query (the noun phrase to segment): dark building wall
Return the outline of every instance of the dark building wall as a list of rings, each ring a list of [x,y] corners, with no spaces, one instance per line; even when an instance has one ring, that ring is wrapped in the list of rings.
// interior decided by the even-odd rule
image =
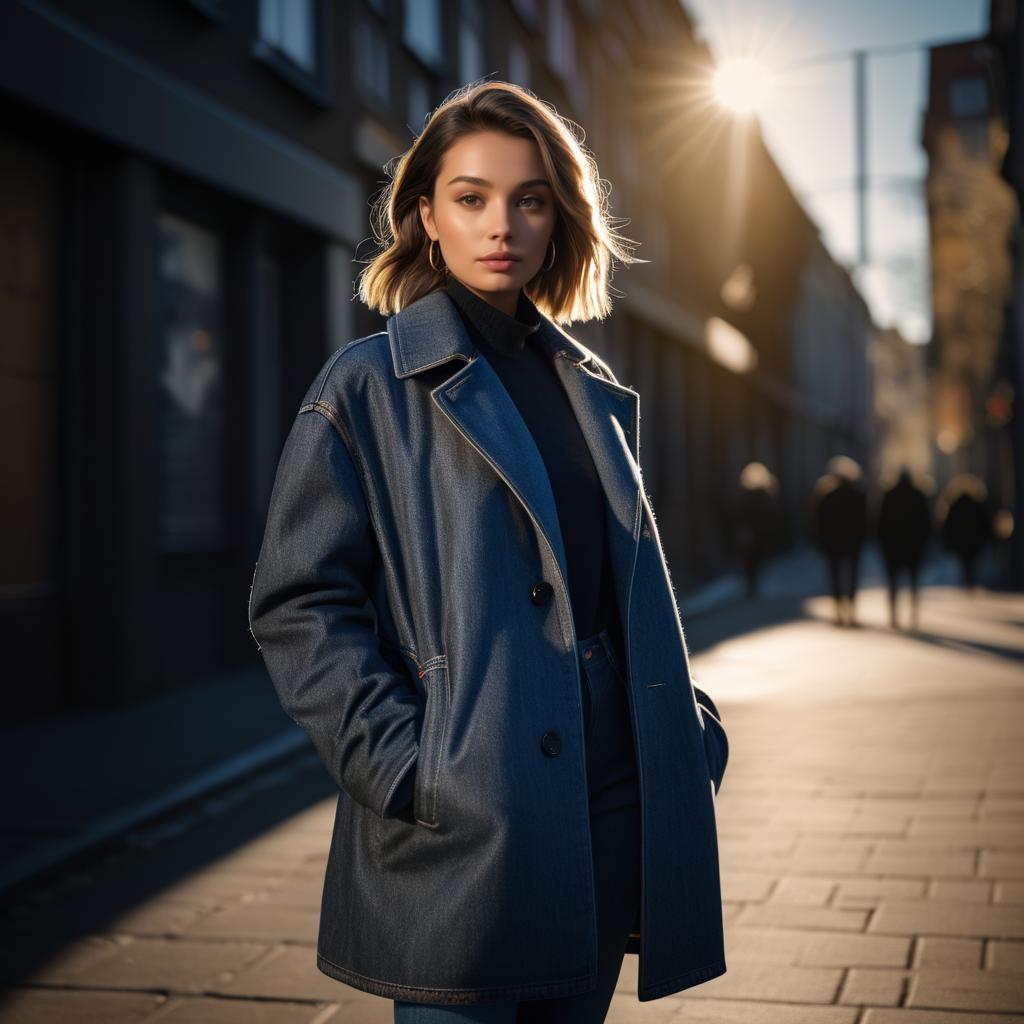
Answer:
[[[344,101],[350,91],[350,31],[346,16],[349,3],[322,2],[322,10],[332,15],[323,47],[330,56],[331,78],[322,87],[323,99],[316,99],[313,84],[307,89],[292,86],[272,62],[253,56],[259,52],[258,3],[225,3],[223,19],[212,18],[188,0],[161,0],[157,2],[125,2],[121,0],[49,0],[47,7],[62,14],[83,31],[128,52],[148,68],[167,73],[205,97],[216,100],[268,130],[343,168],[352,161],[352,105]]]
[[[136,700],[252,661],[244,601],[283,429],[325,355],[325,235],[104,137],[5,93],[0,98],[7,184],[3,265],[12,276],[5,291],[10,311],[46,311],[48,323],[19,314],[5,318],[4,409],[9,418],[1,449],[5,479],[16,482],[20,500],[7,507],[23,521],[4,533],[0,628],[12,676],[27,683],[3,689],[5,718]],[[188,456],[210,443],[203,465],[216,471],[202,497],[210,519],[201,538],[168,524],[172,516],[187,515],[194,496],[182,493],[181,429],[170,435],[166,375],[175,371],[165,319],[169,308],[186,311],[193,296],[171,294],[159,270],[162,220],[167,217],[216,241],[218,253],[210,339],[217,358],[207,418],[213,427]]]
[[[64,445],[61,411],[64,371],[60,339],[62,306],[59,301],[62,278],[61,259],[65,228],[62,217],[62,167],[57,155],[34,139],[6,134],[0,136],[0,318],[0,446],[0,472],[4,496],[0,501],[0,639],[5,651],[3,702],[18,714],[50,709],[61,702],[63,594],[62,579],[62,506],[67,482],[60,470]]]

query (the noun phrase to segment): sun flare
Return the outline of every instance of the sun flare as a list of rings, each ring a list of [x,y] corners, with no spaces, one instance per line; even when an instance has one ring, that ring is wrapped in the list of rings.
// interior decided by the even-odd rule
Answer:
[[[736,113],[749,114],[754,113],[764,105],[771,87],[770,77],[764,67],[756,61],[749,58],[737,58],[728,61],[719,66],[715,73],[713,85],[715,97],[720,104]]]

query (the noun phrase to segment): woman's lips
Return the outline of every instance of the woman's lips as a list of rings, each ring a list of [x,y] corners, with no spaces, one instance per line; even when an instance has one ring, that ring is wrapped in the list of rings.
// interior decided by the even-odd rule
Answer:
[[[509,270],[518,261],[511,259],[482,259],[480,262],[489,269],[500,272]]]

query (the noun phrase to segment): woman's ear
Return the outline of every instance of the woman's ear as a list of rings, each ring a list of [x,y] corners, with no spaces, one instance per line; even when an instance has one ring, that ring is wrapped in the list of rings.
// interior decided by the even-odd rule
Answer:
[[[429,198],[421,195],[419,198],[419,212],[426,232],[429,238],[433,241],[438,240],[438,235],[434,223],[432,208]]]

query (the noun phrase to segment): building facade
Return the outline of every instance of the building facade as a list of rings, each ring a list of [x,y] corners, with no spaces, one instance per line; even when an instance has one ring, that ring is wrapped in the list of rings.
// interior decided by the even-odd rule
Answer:
[[[1011,288],[1013,230],[1018,215],[1015,194],[999,172],[1009,139],[1006,121],[996,102],[993,47],[983,40],[968,40],[930,49],[929,97],[921,141],[928,155],[927,193],[934,331],[929,351],[929,371],[935,433],[936,483],[940,491],[956,474],[971,474],[982,479],[994,511],[1014,509],[1013,445],[1007,418],[1001,414],[1012,388],[1005,362],[1007,331],[1006,310]],[[1005,531],[1010,525],[1004,513],[995,520],[996,531]],[[1008,549],[1001,545],[1000,556],[1005,558]]]
[[[300,397],[329,351],[384,324],[352,298],[357,271],[375,250],[368,207],[385,183],[387,164],[409,146],[433,108],[455,87],[486,76],[526,85],[580,125],[611,190],[610,205],[648,262],[616,277],[616,312],[605,322],[577,325],[577,335],[611,361],[622,381],[641,390],[646,480],[680,588],[730,567],[730,538],[723,524],[743,463],[757,457],[778,473],[793,502],[806,485],[806,450],[826,458],[837,442],[835,423],[817,420],[801,396],[815,345],[799,339],[807,260],[826,263],[815,233],[754,131],[744,166],[733,163],[727,137],[707,142],[694,92],[712,61],[678,2],[612,4],[604,0],[117,0],[11,0],[0,14],[1,218],[5,315],[1,457],[6,495],[0,546],[0,628],[10,677],[32,682],[2,691],[8,719],[126,703],[259,664],[247,627],[246,600],[277,459]]]
[[[1024,17],[1016,0],[990,0],[990,38],[994,55],[991,75],[996,106],[1006,126],[1007,144],[1000,169],[1001,175],[1013,190],[1016,206],[1011,245],[1012,264],[1010,294],[998,360],[998,372],[1007,385],[996,399],[996,413],[1006,432],[1013,477],[1010,534],[1008,541],[1008,582],[1018,588],[1024,586],[1024,531],[1020,520],[1024,505],[1024,417],[1020,414],[1024,395],[1024,220],[1024,87],[1022,83],[1024,60]]]

